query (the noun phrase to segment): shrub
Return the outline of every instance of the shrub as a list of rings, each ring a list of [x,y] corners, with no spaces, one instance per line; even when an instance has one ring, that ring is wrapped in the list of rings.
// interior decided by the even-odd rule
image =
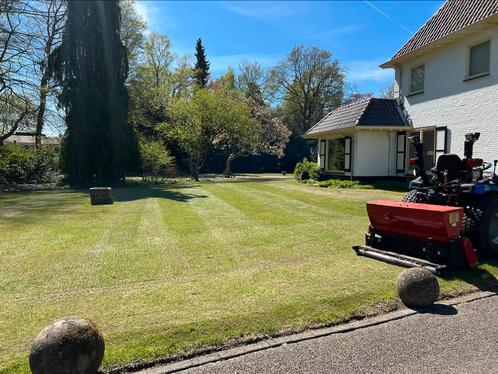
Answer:
[[[407,192],[409,189],[408,185],[409,186],[408,182],[394,181],[380,181],[373,183],[374,188],[377,189],[392,191],[401,192]]]
[[[294,172],[295,178],[300,181],[308,179],[313,180],[318,180],[320,175],[320,169],[317,163],[309,161],[305,157],[301,162],[297,163]]]
[[[176,167],[173,163],[174,159],[169,153],[163,144],[157,141],[140,141],[140,152],[142,164],[142,169],[144,177],[150,176],[154,178],[161,177],[168,177],[172,178],[176,177]]]
[[[375,188],[371,185],[365,184],[360,183],[362,182],[351,180],[345,180],[331,179],[324,181],[318,182],[318,186],[320,187],[329,188],[334,188],[357,189],[372,189]]]
[[[17,145],[8,145],[0,146],[0,184],[34,184],[57,183],[62,179],[59,168],[57,155],[47,149],[26,149]]]

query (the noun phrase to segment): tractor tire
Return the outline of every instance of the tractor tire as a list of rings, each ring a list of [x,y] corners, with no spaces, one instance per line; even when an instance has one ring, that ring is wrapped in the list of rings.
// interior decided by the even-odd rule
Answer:
[[[478,243],[479,249],[483,256],[489,258],[494,258],[498,257],[498,196],[494,196],[483,205],[483,212],[481,220],[476,228],[479,238]]]
[[[420,191],[414,190],[410,190],[405,196],[402,200],[403,202],[416,203],[427,203],[428,200],[426,194]]]

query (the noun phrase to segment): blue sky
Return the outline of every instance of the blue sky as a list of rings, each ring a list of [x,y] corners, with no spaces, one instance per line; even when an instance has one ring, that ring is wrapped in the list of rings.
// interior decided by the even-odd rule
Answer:
[[[379,64],[389,59],[432,14],[442,5],[443,1],[318,1],[314,2],[226,1],[150,1],[138,0],[137,9],[147,22],[150,31],[166,34],[170,37],[173,51],[180,55],[193,54],[195,41],[199,37],[203,40],[214,77],[223,74],[229,65],[236,70],[241,61],[259,61],[265,68],[277,64],[296,44],[314,45],[331,51],[344,68],[348,84],[356,91],[377,93],[393,81],[393,71],[378,68]]]

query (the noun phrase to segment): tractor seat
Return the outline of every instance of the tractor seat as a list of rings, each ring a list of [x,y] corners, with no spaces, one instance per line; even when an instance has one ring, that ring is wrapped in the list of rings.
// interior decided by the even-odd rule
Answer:
[[[452,181],[458,177],[458,173],[464,170],[462,161],[458,155],[452,154],[444,154],[439,157],[437,162],[436,169],[440,178],[441,178],[446,170],[448,173],[448,181]]]

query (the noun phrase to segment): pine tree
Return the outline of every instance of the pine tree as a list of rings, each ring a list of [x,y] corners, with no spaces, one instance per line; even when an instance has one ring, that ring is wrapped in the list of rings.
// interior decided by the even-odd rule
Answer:
[[[210,65],[208,61],[206,56],[205,49],[200,38],[196,41],[196,50],[195,54],[196,60],[196,64],[195,64],[193,77],[198,86],[203,88],[207,85],[209,77],[209,67]]]
[[[56,76],[62,85],[62,91],[58,101],[66,111],[66,121],[67,129],[65,134],[62,155],[62,166],[70,184],[84,184],[98,182],[112,182],[124,177],[125,173],[137,165],[138,155],[138,147],[132,128],[128,122],[129,97],[125,84],[128,72],[128,64],[126,50],[120,41],[120,10],[116,0],[98,0],[94,1],[68,1],[68,17],[64,32],[62,45],[56,52]]]

